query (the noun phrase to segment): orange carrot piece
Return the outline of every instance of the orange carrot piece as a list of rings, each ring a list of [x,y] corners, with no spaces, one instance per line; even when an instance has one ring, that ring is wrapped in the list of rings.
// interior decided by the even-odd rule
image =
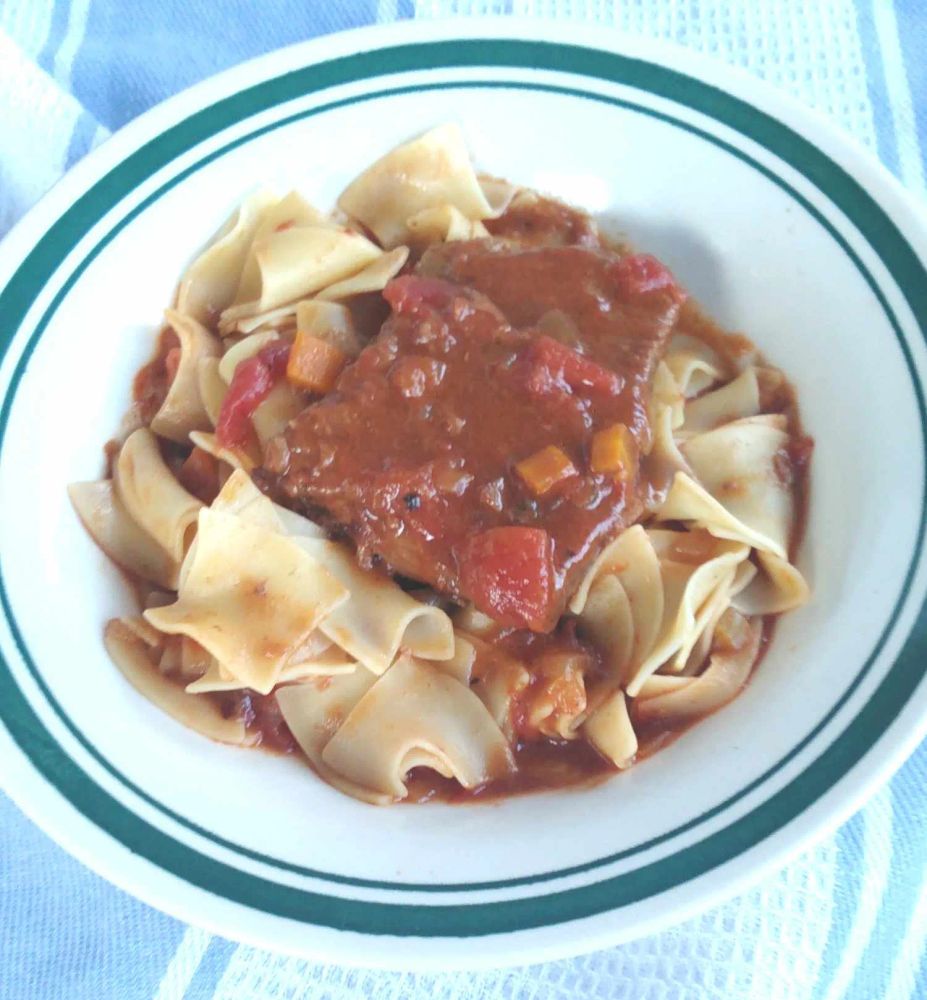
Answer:
[[[590,464],[592,471],[598,473],[612,473],[616,479],[626,480],[632,477],[636,463],[637,453],[636,444],[627,426],[619,422],[605,429],[599,431],[593,436],[591,449]]]
[[[545,494],[557,484],[577,474],[577,470],[563,450],[551,444],[518,463],[515,467],[518,474],[533,493],[538,496]]]
[[[289,356],[287,367],[287,377],[289,381],[303,389],[318,393],[328,392],[334,385],[339,375],[349,360],[348,355],[337,347],[315,336],[302,332],[298,332]]]

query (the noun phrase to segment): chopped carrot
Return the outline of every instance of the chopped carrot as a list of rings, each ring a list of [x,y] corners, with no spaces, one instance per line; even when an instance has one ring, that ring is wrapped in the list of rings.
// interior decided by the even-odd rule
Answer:
[[[637,455],[636,444],[627,426],[619,422],[598,432],[593,436],[591,450],[590,465],[593,472],[614,474],[616,479],[626,481],[633,476]]]
[[[348,355],[337,347],[315,336],[298,331],[287,365],[287,379],[296,385],[313,392],[322,393],[328,392],[334,385],[338,376],[349,360]]]
[[[551,444],[516,464],[515,468],[519,475],[532,492],[538,496],[545,494],[557,484],[577,474],[577,470],[563,450]]]

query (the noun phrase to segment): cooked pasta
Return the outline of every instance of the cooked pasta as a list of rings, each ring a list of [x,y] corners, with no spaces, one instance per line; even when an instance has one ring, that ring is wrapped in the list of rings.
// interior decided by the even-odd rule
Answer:
[[[94,542],[138,585],[140,612],[105,624],[104,647],[131,685],[176,721],[216,741],[299,754],[330,788],[368,803],[460,799],[554,787],[626,769],[736,697],[756,670],[777,615],[805,604],[811,591],[794,560],[802,528],[811,448],[789,383],[744,337],[725,334],[695,307],[671,273],[655,258],[611,245],[588,214],[474,170],[459,127],[442,125],[384,155],[347,185],[330,215],[299,194],[252,193],[183,274],[152,359],[135,377],[132,432],[109,446],[105,477],[69,487],[73,506]]]

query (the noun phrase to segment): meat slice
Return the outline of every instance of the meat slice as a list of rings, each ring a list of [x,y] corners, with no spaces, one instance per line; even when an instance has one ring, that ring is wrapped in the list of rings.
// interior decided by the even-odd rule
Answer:
[[[537,328],[615,371],[628,374],[638,421],[646,426],[646,408],[651,380],[686,296],[665,266],[650,255],[619,256],[605,251],[576,246],[524,248],[490,240],[450,242],[430,248],[419,263],[418,273],[443,278],[486,294],[513,326]]]
[[[586,280],[576,273],[577,258],[561,260],[576,280],[591,282],[602,299],[604,319],[592,317],[588,351],[583,326],[574,345],[565,344],[531,325],[555,300],[521,278],[521,292],[493,287],[501,302],[467,285],[412,274],[393,280],[383,294],[394,310],[377,337],[343,373],[334,391],[305,410],[268,452],[266,472],[287,504],[324,518],[354,539],[361,562],[422,581],[459,600],[468,600],[506,626],[551,630],[590,560],[614,534],[639,516],[642,505],[637,454],[648,438],[646,385],[679,303],[675,287],[640,288],[629,283],[620,260],[596,251],[582,251]],[[590,458],[594,435],[617,427],[631,443],[621,468],[596,471]],[[605,351],[605,338],[633,337],[636,344]],[[584,319],[561,281],[568,314]],[[542,306],[516,305],[535,296],[545,300]],[[605,367],[599,358],[607,354],[616,363]],[[549,253],[572,254],[574,248],[559,248]],[[615,317],[632,317],[623,327]]]

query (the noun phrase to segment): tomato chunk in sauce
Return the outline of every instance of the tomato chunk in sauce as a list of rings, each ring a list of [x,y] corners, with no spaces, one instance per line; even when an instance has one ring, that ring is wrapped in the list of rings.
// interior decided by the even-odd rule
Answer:
[[[268,452],[265,471],[283,502],[322,518],[354,539],[361,562],[429,584],[457,600],[468,600],[503,625],[548,632],[553,627],[588,564],[615,533],[641,515],[642,499],[637,466],[618,475],[593,471],[589,458],[594,433],[621,423],[642,448],[649,437],[647,406],[649,381],[682,299],[668,273],[597,249],[556,247],[544,249],[544,267],[557,273],[553,291],[538,286],[533,267],[507,266],[505,290],[476,273],[487,292],[471,286],[469,272],[452,281],[417,273],[394,279],[383,292],[393,311],[376,338],[342,374],[333,392],[307,408]],[[536,322],[555,307],[569,315],[577,334],[570,343],[546,333]],[[487,253],[495,262],[531,256],[482,241],[456,263]],[[526,471],[545,470],[533,480]],[[646,281],[628,280],[640,272]]]

